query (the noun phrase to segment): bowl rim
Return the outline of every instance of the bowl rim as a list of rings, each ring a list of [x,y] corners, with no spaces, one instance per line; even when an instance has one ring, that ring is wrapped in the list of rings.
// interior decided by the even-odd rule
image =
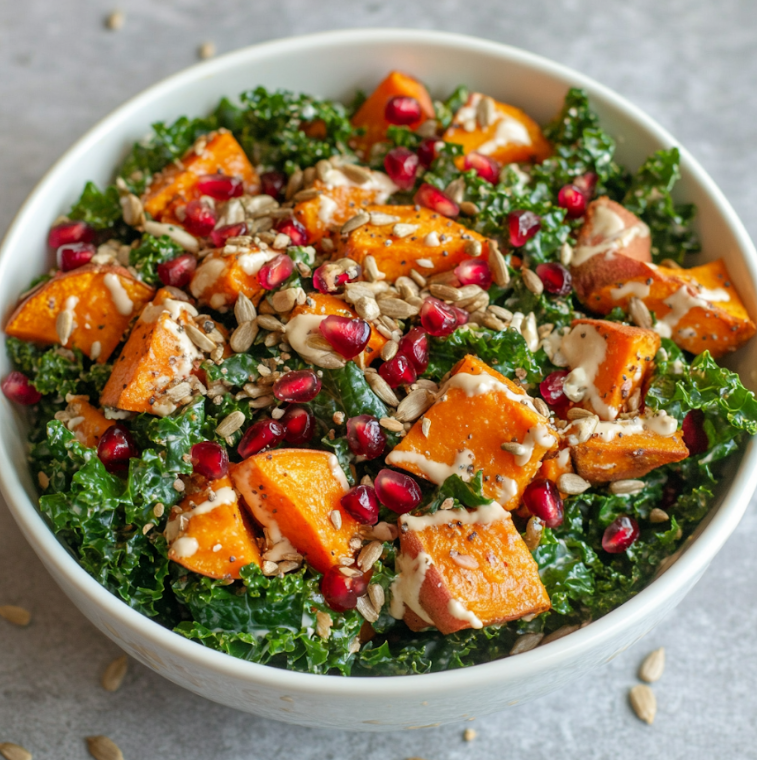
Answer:
[[[137,637],[163,649],[175,657],[201,665],[221,675],[306,694],[379,698],[393,695],[401,687],[403,696],[422,696],[446,682],[447,687],[469,688],[495,679],[513,681],[528,678],[608,642],[650,608],[660,608],[691,580],[699,577],[738,524],[757,485],[757,446],[752,438],[745,447],[736,474],[701,534],[691,542],[678,560],[637,595],[590,625],[546,646],[522,654],[450,671],[404,676],[353,676],[344,678],[287,670],[238,659],[185,638],[133,609],[90,576],[59,541],[25,491],[4,441],[0,438],[0,490],[21,530],[50,571],[54,569],[84,596]],[[519,64],[571,86],[586,88],[592,99],[616,109],[663,146],[677,146],[681,152],[681,165],[702,188],[732,232],[751,278],[757,284],[757,253],[746,230],[726,198],[699,163],[667,131],[636,106],[606,86],[559,63],[515,47],[462,34],[425,30],[373,28],[329,31],[283,38],[252,45],[182,70],[145,89],[108,114],[83,135],[46,172],[16,214],[0,247],[0,278],[5,274],[10,252],[29,223],[38,198],[83,153],[118,125],[130,112],[176,88],[272,55],[307,48],[311,53],[323,48],[336,48],[345,43],[385,44],[401,42],[446,46],[452,51],[479,53],[497,58],[504,64]]]

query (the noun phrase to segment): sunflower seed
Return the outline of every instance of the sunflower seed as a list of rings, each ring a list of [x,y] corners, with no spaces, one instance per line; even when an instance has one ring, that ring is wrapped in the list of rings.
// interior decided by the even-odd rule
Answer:
[[[385,593],[383,587],[377,583],[373,583],[368,586],[368,596],[374,608],[377,612],[380,612],[384,605],[385,601]]]
[[[240,411],[237,410],[232,412],[219,423],[215,430],[215,434],[223,438],[231,435],[242,427],[245,421],[245,415]]]
[[[7,760],[32,760],[32,753],[21,746],[13,743],[0,743],[0,754]]]
[[[647,683],[653,683],[659,680],[663,674],[665,663],[665,649],[662,647],[649,653],[642,663],[639,670],[639,679]]]
[[[348,220],[341,226],[340,231],[342,235],[347,235],[353,231],[369,223],[370,219],[370,215],[365,212],[359,212]]]
[[[649,686],[643,685],[637,685],[632,688],[629,693],[630,704],[638,718],[650,725],[654,722],[657,706],[655,694]]]
[[[419,287],[424,288],[427,284],[427,280],[421,273],[414,269],[412,269],[409,274],[412,279]]]
[[[631,495],[641,492],[645,487],[645,482],[640,480],[629,479],[625,480],[619,480],[610,484],[610,492],[616,495]]]
[[[342,518],[341,513],[337,510],[332,510],[329,514],[330,521],[335,529],[338,530],[342,527]]]
[[[399,223],[400,218],[394,215],[378,212],[370,212],[370,224],[377,226],[385,226],[391,224]]]
[[[492,276],[496,284],[501,287],[506,287],[510,281],[510,277],[507,265],[502,255],[499,250],[498,244],[493,240],[489,240],[489,253],[488,262],[492,272]]]
[[[535,314],[530,311],[521,325],[520,331],[530,351],[534,353],[538,350],[540,343]]]
[[[180,227],[170,224],[166,224],[148,220],[143,224],[143,231],[159,239],[163,235],[167,236],[185,250],[196,254],[199,249],[199,241],[192,235]]]
[[[316,614],[316,632],[319,637],[325,640],[328,640],[333,623],[331,616],[327,613],[319,610]]]
[[[300,288],[287,288],[273,293],[271,300],[271,304],[276,312],[281,313],[286,313],[292,310],[297,303]]]
[[[416,232],[420,225],[416,225],[404,223],[396,223],[392,229],[392,235],[398,238],[404,238],[409,236]]]
[[[450,556],[454,563],[461,567],[461,568],[473,570],[478,569],[479,565],[478,561],[470,555],[461,553],[454,550],[450,551]]]
[[[386,380],[377,373],[369,373],[364,376],[372,391],[385,403],[392,407],[397,407],[400,402],[394,391],[389,385]]]
[[[193,325],[187,323],[184,327],[186,333],[194,345],[202,351],[208,353],[212,352],[216,347],[215,341],[213,341],[200,330]]]
[[[528,451],[527,447],[520,443],[516,442],[503,442],[500,446],[501,449],[515,456],[521,456],[525,455]]]
[[[26,609],[19,606],[11,605],[2,605],[0,608],[0,616],[12,624],[24,627],[30,623],[31,619],[31,613]]]
[[[650,512],[649,516],[650,522],[655,523],[659,523],[666,522],[670,519],[669,514],[665,511],[659,508],[653,508]]]
[[[123,760],[123,755],[120,749],[112,740],[105,736],[91,736],[86,738],[89,753],[97,760]]]
[[[341,166],[341,172],[350,180],[360,185],[366,184],[372,180],[373,176],[371,170],[364,167],[353,164],[346,163]]]
[[[357,562],[358,566],[365,572],[372,568],[375,563],[380,558],[383,551],[383,546],[382,542],[375,540],[363,547],[358,555]]]
[[[549,418],[550,414],[550,410],[547,404],[540,398],[533,398],[533,404],[538,414],[539,414],[543,417]]]
[[[483,318],[483,325],[493,330],[498,331],[503,331],[507,329],[507,324],[492,314],[490,313],[486,313]]]
[[[340,574],[346,577],[357,577],[362,575],[361,571],[351,567],[345,566],[341,566],[339,569]]]
[[[135,227],[142,227],[145,222],[145,213],[140,199],[132,193],[128,193],[121,196],[119,200],[122,211],[122,215],[125,223],[130,226]]]
[[[355,309],[360,317],[369,322],[376,319],[380,316],[381,311],[377,302],[375,299],[369,296],[364,296],[355,303]]]
[[[430,430],[431,424],[431,419],[424,417],[421,424],[421,429],[423,436],[427,438]]]
[[[125,17],[124,13],[117,9],[108,15],[105,22],[107,28],[113,31],[120,30],[123,26],[125,21]]]
[[[377,303],[382,314],[394,319],[407,319],[418,314],[420,310],[417,306],[412,305],[398,298],[381,298]]]
[[[559,491],[571,495],[577,495],[583,493],[590,488],[591,484],[583,478],[576,474],[572,473],[563,473],[558,479],[557,483]]]
[[[401,432],[404,430],[404,426],[402,422],[394,418],[384,417],[379,420],[379,424],[386,429],[392,432]]]
[[[526,527],[526,532],[524,537],[524,541],[529,550],[533,552],[539,545],[541,540],[544,524],[538,517],[532,516],[529,520]]]
[[[470,216],[474,216],[479,213],[479,209],[477,205],[470,201],[463,201],[459,204],[460,210],[464,215]],[[480,243],[478,243],[479,249],[479,253],[477,254],[473,253],[468,255],[479,256],[481,248]],[[467,241],[470,242],[478,242],[476,241]],[[467,246],[466,248],[466,254],[467,252]]]
[[[101,685],[106,691],[113,692],[119,689],[128,670],[128,656],[124,655],[113,660],[107,667],[103,673],[101,679]]]
[[[199,46],[198,51],[198,55],[200,59],[205,60],[209,59],[215,56],[216,52],[216,48],[215,44],[211,41],[206,41]]]
[[[274,396],[270,395],[264,395],[250,401],[249,404],[250,408],[257,409],[261,409],[269,406],[274,403]]]
[[[526,633],[519,636],[510,651],[510,655],[515,655],[529,651],[535,648],[541,641],[544,637],[544,634],[540,632],[536,632],[532,633]]]
[[[379,270],[375,257],[371,255],[366,255],[363,261],[363,267],[366,279],[370,282],[376,282],[384,279],[385,275]],[[355,271],[359,272],[358,267]]]
[[[178,402],[191,394],[192,388],[188,382],[182,382],[166,390],[166,394],[173,402]]]
[[[258,323],[254,321],[247,321],[239,324],[232,334],[229,343],[232,350],[236,353],[244,353],[249,349],[256,337],[259,331]]]
[[[564,625],[551,633],[545,636],[541,643],[543,645],[550,643],[570,634],[579,629],[579,625]]]
[[[370,623],[377,621],[379,616],[377,611],[374,608],[368,596],[366,595],[358,598],[357,601],[357,610],[364,618],[364,619]]]
[[[561,263],[566,267],[570,266],[573,256],[573,247],[568,243],[566,242],[561,245],[560,251],[560,255],[559,253]]]
[[[432,295],[444,301],[455,302],[462,300],[462,294],[459,289],[445,284],[441,284],[433,283],[429,289]]]
[[[651,329],[653,324],[650,312],[645,303],[639,298],[634,296],[629,300],[628,309],[631,319],[638,327],[646,329]]]
[[[531,292],[538,296],[542,294],[544,290],[544,286],[541,280],[535,272],[528,268],[524,267],[521,271],[522,278],[525,285]]]
[[[458,177],[447,185],[445,189],[445,194],[454,202],[458,204],[462,202],[463,200],[465,189],[465,181],[462,177]]]
[[[300,562],[291,561],[278,562],[278,570],[279,574],[285,574],[293,571],[299,568]]]
[[[270,561],[264,561],[261,568],[264,575],[269,576],[277,575],[279,571],[278,565],[274,562]]]
[[[394,541],[398,537],[399,532],[396,526],[382,521],[373,526],[372,534],[377,539],[381,541]]]
[[[496,108],[494,100],[490,97],[484,95],[479,101],[476,107],[476,118],[482,130],[486,130],[494,121],[496,114]]]
[[[397,354],[398,348],[398,344],[395,340],[391,340],[384,344],[381,350],[381,356],[382,360],[387,361],[391,360]]]
[[[332,165],[328,160],[322,159],[317,162],[315,166],[317,175],[320,180],[325,182],[327,179],[329,173],[332,169]]]
[[[282,322],[275,316],[267,314],[260,314],[257,319],[257,322],[259,327],[273,332],[282,330],[283,326]]]
[[[427,269],[434,269],[434,263],[430,259],[424,258],[420,258],[416,260],[416,264],[421,267]]]
[[[428,410],[433,404],[435,400],[434,394],[422,388],[413,391],[404,398],[399,404],[395,413],[395,418],[403,422],[411,422],[415,420]]]
[[[62,346],[66,346],[70,338],[73,331],[73,311],[66,309],[59,312],[56,319],[56,331],[59,341]]]
[[[575,420],[592,417],[596,417],[596,414],[588,410],[578,407],[574,407],[569,409],[566,415],[569,420]]]
[[[303,173],[300,169],[296,169],[288,179],[285,195],[285,199],[288,201],[292,199],[298,192],[301,188],[303,183]]]

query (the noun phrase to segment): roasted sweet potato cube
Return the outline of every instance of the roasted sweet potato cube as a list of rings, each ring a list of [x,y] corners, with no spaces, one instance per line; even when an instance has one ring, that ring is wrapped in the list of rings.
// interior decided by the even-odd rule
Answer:
[[[67,396],[68,404],[65,410],[56,414],[56,418],[64,421],[67,427],[81,444],[89,448],[96,448],[102,435],[107,429],[115,424],[115,420],[108,420],[101,411],[90,404],[87,395]]]
[[[249,518],[239,504],[238,497],[228,476],[206,483],[193,494],[186,496],[181,503],[172,509],[166,529],[166,537],[169,544],[168,557],[191,571],[216,579],[240,579],[240,569],[252,563],[261,565],[261,556]]]
[[[373,145],[384,140],[390,123],[385,117],[386,104],[394,97],[402,96],[415,98],[421,107],[421,118],[407,125],[410,129],[414,130],[427,119],[434,118],[435,112],[432,100],[425,87],[415,79],[398,71],[393,71],[384,79],[364,102],[352,118],[352,126],[364,128],[364,134],[354,139],[354,147],[361,155],[368,156]]]
[[[117,360],[101,395],[101,405],[136,412],[144,412],[164,416],[176,410],[178,399],[172,399],[168,390],[192,376],[194,365],[203,359],[203,355],[186,334],[187,325],[197,327],[194,321],[197,311],[191,304],[173,299],[168,291],[162,289],[151,304],[143,310]]]
[[[319,333],[319,324],[326,316],[333,315],[357,318],[357,313],[346,303],[337,297],[325,294],[312,293],[305,304],[296,306],[292,312],[286,327],[287,339],[296,352],[307,355],[307,347],[305,343],[308,335]],[[372,327],[369,341],[364,351],[353,360],[362,368],[369,366],[371,362],[380,356],[381,350],[388,340]]]
[[[339,247],[340,255],[353,259],[361,264],[368,254],[375,258],[379,269],[390,282],[401,276],[408,276],[413,268],[426,277],[451,270],[463,261],[469,259],[477,243],[483,257],[488,257],[488,240],[476,232],[425,207],[395,205],[369,207],[368,211],[397,218],[396,223],[378,225],[370,223],[355,229]]]
[[[569,448],[565,447],[558,452],[550,452],[544,459],[541,464],[537,477],[547,479],[557,483],[563,474],[569,474],[574,472]],[[568,494],[560,493],[564,497]]]
[[[231,476],[238,491],[242,494],[254,517],[264,527],[270,545],[275,545],[285,538],[317,571],[322,572],[339,563],[340,558],[354,555],[349,545],[350,539],[358,533],[358,523],[341,507],[340,499],[348,491],[348,483],[334,454],[316,450],[286,448],[257,454],[232,467]],[[333,521],[331,515],[335,511],[339,513],[341,520]]]
[[[461,145],[465,154],[476,152],[489,157],[503,165],[514,162],[541,161],[550,155],[551,149],[538,124],[523,111],[513,106],[498,102],[480,93],[471,93],[466,104],[457,111],[452,122],[442,137],[444,141]],[[456,161],[461,169],[465,160],[460,158]]]
[[[166,223],[181,225],[181,221],[177,215],[177,209],[190,201],[200,197],[201,193],[197,188],[198,179],[205,175],[220,173],[243,180],[245,194],[257,194],[260,189],[259,177],[243,150],[231,133],[223,129],[207,135],[203,144],[202,140],[178,161],[173,162],[155,176],[142,198],[144,208],[155,220]]]
[[[592,483],[601,483],[627,479],[636,479],[661,466],[680,461],[688,457],[689,453],[680,430],[669,436],[664,436],[645,426],[642,418],[627,420],[625,425],[618,423],[600,423],[598,431],[587,441],[571,448],[572,461],[576,471],[580,476]]]
[[[483,493],[511,510],[518,506],[522,492],[535,475],[545,452],[557,447],[557,437],[549,430],[547,420],[537,413],[528,395],[518,386],[473,356],[467,356],[453,368],[450,379],[441,390],[437,400],[424,416],[431,424],[424,436],[422,419],[418,420],[407,434],[385,459],[387,463],[439,484],[455,473],[467,481],[477,470],[483,470]],[[516,454],[502,449],[502,443],[522,443],[522,450]]]
[[[153,296],[154,290],[133,277],[127,269],[119,266],[87,265],[68,272],[59,272],[28,295],[11,316],[5,329],[7,335],[42,344],[60,344],[67,348],[77,348],[90,358],[104,364],[119,343],[131,320]]]
[[[474,510],[441,510],[432,515],[423,517],[401,516],[400,521],[400,552],[396,560],[400,573],[392,588],[391,615],[402,616],[410,628],[417,631],[432,625],[445,634],[468,628],[478,628],[517,619],[527,614],[538,614],[550,609],[550,599],[540,579],[537,565],[513,523],[511,515],[498,504],[492,503]]]

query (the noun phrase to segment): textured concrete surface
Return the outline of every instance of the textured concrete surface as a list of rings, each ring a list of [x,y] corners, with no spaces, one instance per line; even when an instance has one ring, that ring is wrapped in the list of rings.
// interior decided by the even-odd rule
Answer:
[[[689,758],[757,758],[754,722],[757,700],[753,686],[757,676],[757,612],[752,579],[757,520],[752,509],[693,593],[653,634],[596,674],[553,696],[470,724],[478,734],[472,743],[463,742],[463,725],[402,734],[368,735],[308,730],[264,721],[204,701],[133,663],[121,691],[111,695],[99,688],[99,674],[119,651],[73,608],[28,548],[5,509],[0,506],[0,603],[24,604],[35,613],[31,627],[19,630],[0,620],[0,742],[13,741],[28,747],[37,759],[70,760],[87,757],[83,736],[102,733],[113,737],[128,758],[241,760],[245,758],[333,758],[459,760],[466,758]],[[757,149],[754,143],[757,6],[747,0],[636,0],[633,4],[616,0],[480,0],[474,3],[457,0],[352,0],[224,0],[223,4],[190,0],[122,0],[127,23],[118,33],[105,30],[102,19],[116,6],[105,0],[0,2],[0,230],[5,228],[29,191],[59,154],[99,118],[148,85],[194,62],[199,44],[212,39],[220,52],[285,35],[352,26],[401,26],[459,31],[513,44],[550,57],[598,79],[638,104],[677,136],[714,176],[754,236],[757,231]],[[635,719],[626,701],[639,663],[649,649],[666,646],[669,664],[656,689],[660,709],[651,728]]]

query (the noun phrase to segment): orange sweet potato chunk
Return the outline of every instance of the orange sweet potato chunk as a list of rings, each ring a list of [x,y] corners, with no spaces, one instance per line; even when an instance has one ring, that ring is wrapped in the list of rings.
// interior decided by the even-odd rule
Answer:
[[[60,272],[32,292],[17,308],[8,321],[5,330],[8,335],[41,344],[61,343],[56,323],[67,319],[63,312],[69,312],[73,320],[73,328],[63,347],[80,349],[88,357],[101,363],[106,362],[122,338],[134,315],[138,314],[153,295],[154,289],[137,280],[123,267],[112,265],[87,265],[68,272]]]
[[[260,189],[260,180],[255,170],[241,147],[231,133],[223,129],[207,135],[207,142],[200,156],[192,149],[179,161],[173,162],[153,178],[142,199],[145,211],[154,219],[161,222],[182,225],[176,214],[177,208],[202,195],[197,188],[198,179],[205,175],[219,173],[234,177],[240,177],[243,181],[246,194],[257,194]]]
[[[569,474],[574,472],[570,452],[568,448],[563,448],[558,452],[550,452],[541,464],[537,477],[550,480],[556,484],[562,474]],[[561,492],[562,497],[567,495]]]
[[[398,71],[393,71],[384,79],[364,102],[352,118],[352,126],[364,128],[366,133],[354,139],[354,147],[359,153],[367,157],[373,144],[384,140],[390,123],[385,118],[386,105],[392,97],[402,96],[415,98],[420,104],[422,115],[420,119],[406,126],[415,131],[425,121],[436,116],[432,100],[425,87],[415,79]]]
[[[67,396],[68,405],[65,411],[68,418],[66,425],[74,434],[77,440],[83,445],[89,448],[96,448],[102,435],[107,429],[115,424],[115,420],[108,420],[101,411],[90,404],[87,395]]]
[[[516,107],[492,100],[494,108],[492,121],[484,129],[477,114],[481,102],[486,96],[480,93],[471,93],[465,105],[456,113],[452,122],[442,137],[444,141],[461,145],[465,154],[477,152],[492,158],[501,165],[515,162],[542,161],[551,154],[551,146],[544,136],[539,125],[524,112]],[[456,162],[461,169],[465,159],[460,158]]]
[[[545,452],[557,447],[557,438],[548,429],[547,420],[537,413],[527,395],[515,384],[473,356],[467,356],[453,368],[450,380],[440,392],[439,398],[423,416],[431,422],[427,436],[422,433],[422,418],[416,422],[408,433],[385,459],[387,463],[439,484],[453,473],[467,479],[479,470],[484,470],[483,494],[511,510],[517,508],[522,492],[535,475]],[[516,442],[524,445],[525,451],[517,456],[502,449],[501,443]]]
[[[408,276],[414,268],[425,277],[450,270],[471,257],[466,248],[474,241],[480,243],[483,257],[488,257],[489,248],[488,240],[478,233],[425,207],[393,205],[371,207],[367,210],[398,217],[399,223],[417,228],[410,234],[402,238],[394,233],[394,224],[382,225],[366,224],[351,232],[346,240],[341,243],[339,250],[341,255],[362,263],[368,254],[374,257],[380,271],[385,274],[388,281],[394,281],[400,276]]]
[[[348,485],[335,456],[323,451],[287,448],[257,454],[232,467],[231,476],[237,489],[241,493],[255,518],[266,530],[270,539],[280,534],[318,571],[322,572],[339,563],[340,557],[352,556],[353,552],[349,547],[349,540],[358,533],[358,523],[341,508],[340,499],[348,491]],[[334,509],[341,514],[341,527],[337,529],[329,516]]]
[[[249,519],[241,507],[229,476],[206,483],[198,492],[188,496],[177,506],[172,509],[166,530],[166,535],[169,542],[168,558],[191,570],[205,576],[218,579],[240,579],[240,569],[251,563],[261,566],[261,556]]]
[[[184,329],[186,325],[198,326],[193,322],[198,311],[188,303],[172,299],[169,292],[162,288],[152,303],[144,309],[119,357],[114,364],[113,370],[103,390],[100,401],[102,405],[135,412],[145,412],[164,416],[176,410],[176,405],[167,394],[168,389],[192,375],[195,363],[204,357],[188,337]]]
[[[462,514],[460,510],[445,511],[442,518],[401,518],[400,522],[408,525],[400,530],[400,552],[397,563],[402,572],[399,584],[394,587],[406,605],[404,620],[412,630],[420,630],[432,624],[445,634],[472,627],[481,627],[517,619],[529,614],[538,614],[550,609],[550,599],[540,579],[537,565],[513,523],[510,514],[495,504]],[[425,565],[425,574],[415,599],[413,573],[418,571],[420,565]],[[496,519],[488,519],[492,512]]]

